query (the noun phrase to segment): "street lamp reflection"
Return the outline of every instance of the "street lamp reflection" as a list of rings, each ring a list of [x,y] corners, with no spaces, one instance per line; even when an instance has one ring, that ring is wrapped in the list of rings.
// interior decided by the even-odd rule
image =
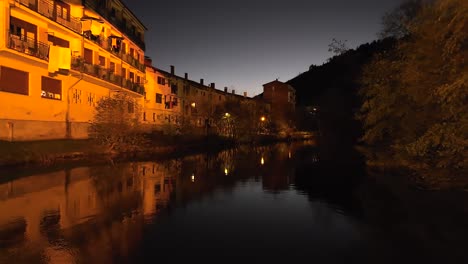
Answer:
[[[224,170],[225,175],[227,176],[229,173],[228,169],[226,167]]]

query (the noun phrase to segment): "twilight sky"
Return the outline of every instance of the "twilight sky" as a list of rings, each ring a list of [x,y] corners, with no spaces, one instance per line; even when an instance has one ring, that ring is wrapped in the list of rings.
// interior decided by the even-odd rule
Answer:
[[[206,83],[215,82],[218,90],[226,86],[240,94],[246,91],[250,97],[262,93],[262,85],[277,78],[281,81],[286,81],[307,70],[311,64],[319,65],[332,55],[328,50],[328,45],[332,39],[347,40],[348,47],[353,48],[359,45],[374,40],[379,29],[382,15],[398,5],[402,0],[274,0],[168,0],[164,1],[154,0],[123,0],[149,29],[146,33],[147,55],[153,59],[153,65],[168,72],[171,65],[175,65],[176,75],[183,76],[186,71],[192,80],[199,81],[202,77]]]

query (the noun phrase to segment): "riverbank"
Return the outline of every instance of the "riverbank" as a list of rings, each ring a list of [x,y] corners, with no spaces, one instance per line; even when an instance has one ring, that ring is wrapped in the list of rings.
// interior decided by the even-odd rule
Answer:
[[[112,162],[130,159],[139,159],[147,157],[156,158],[165,157],[170,158],[186,154],[203,151],[213,152],[243,144],[264,145],[284,141],[311,139],[311,134],[298,134],[292,137],[266,136],[261,136],[251,140],[243,141],[211,135],[207,136],[162,135],[152,140],[145,146],[136,151],[120,153],[110,153],[91,139],[85,140],[56,140],[25,142],[10,142],[0,141],[0,168],[12,168],[24,166],[34,166],[47,167],[68,162],[89,162],[93,163]]]

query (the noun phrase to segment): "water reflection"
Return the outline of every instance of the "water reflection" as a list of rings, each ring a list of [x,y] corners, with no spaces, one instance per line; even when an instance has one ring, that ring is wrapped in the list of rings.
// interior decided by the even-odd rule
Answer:
[[[257,147],[246,146],[228,150],[215,154],[200,154],[177,159],[153,162],[124,163],[113,166],[85,167],[32,176],[0,184],[0,263],[98,263],[145,262],[149,259],[154,259],[157,249],[173,250],[183,248],[197,255],[204,255],[195,249],[219,248],[210,254],[267,254],[266,250],[286,245],[290,252],[277,251],[269,254],[290,253],[323,239],[329,250],[337,250],[333,243],[342,246],[351,241],[359,239],[355,223],[341,210],[346,210],[341,200],[336,201],[334,196],[328,197],[321,192],[325,185],[312,178],[316,173],[322,175],[313,142]],[[322,199],[313,199],[314,195],[334,201],[334,207]],[[195,243],[194,247],[181,242],[188,239]],[[310,182],[321,183],[315,186]]]

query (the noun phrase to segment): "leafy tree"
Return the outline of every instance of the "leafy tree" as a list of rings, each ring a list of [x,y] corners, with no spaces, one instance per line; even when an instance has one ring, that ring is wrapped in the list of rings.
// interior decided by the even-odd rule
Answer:
[[[141,121],[140,123],[141,109],[134,99],[124,93],[117,93],[109,97],[104,97],[97,103],[95,116],[90,128],[90,137],[92,138],[108,152],[125,152],[138,150],[146,144],[146,140],[141,130]]]
[[[417,15],[423,7],[424,2],[429,2],[429,0],[406,0],[393,10],[387,13],[383,16],[382,21],[383,28],[379,35],[382,38],[392,37],[397,38],[401,38],[408,35],[410,32],[410,28],[411,24],[415,22]]]
[[[417,162],[429,168],[459,169],[466,172],[466,167],[468,160],[467,152],[468,118],[467,90],[468,70],[466,60],[468,56],[468,2],[463,0],[439,0],[421,7],[414,21],[408,27],[409,35],[399,40],[394,49],[390,52],[380,54],[365,68],[362,80],[363,87],[361,94],[364,102],[358,116],[362,120],[365,130],[363,141],[371,145],[384,147],[395,158],[410,166]]]

